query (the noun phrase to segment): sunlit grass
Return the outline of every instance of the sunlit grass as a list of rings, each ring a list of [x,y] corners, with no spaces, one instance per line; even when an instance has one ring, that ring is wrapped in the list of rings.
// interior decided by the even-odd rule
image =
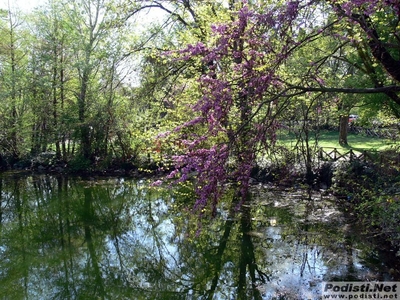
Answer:
[[[348,136],[348,146],[341,146],[339,143],[339,131],[322,131],[317,135],[318,145],[320,147],[330,149],[336,148],[339,151],[347,151],[351,149],[357,151],[381,151],[396,146],[400,146],[400,142],[392,140],[365,136],[365,135],[349,133]],[[287,147],[295,147],[297,142],[295,135],[287,132],[288,131],[283,131],[278,134],[278,143]],[[315,142],[315,132],[310,135],[311,144]]]

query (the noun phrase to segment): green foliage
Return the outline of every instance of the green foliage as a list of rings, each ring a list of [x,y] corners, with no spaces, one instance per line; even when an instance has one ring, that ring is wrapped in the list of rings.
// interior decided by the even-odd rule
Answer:
[[[77,155],[70,161],[68,165],[71,172],[75,173],[86,172],[90,171],[91,169],[92,162],[88,159],[82,156],[78,155]]]
[[[400,203],[399,199],[400,187],[398,183],[400,179],[400,169],[396,163],[397,154],[395,154],[394,159],[391,164],[387,162],[383,165],[368,163],[357,162],[350,163],[338,162],[335,167],[334,171],[332,191],[342,199],[342,206],[350,213],[356,216],[357,220],[364,226],[366,237],[375,237],[376,235],[391,242],[395,248],[400,246],[400,228],[398,224],[398,215],[400,211]],[[390,155],[390,150],[385,154]]]
[[[356,160],[355,162],[348,162],[338,161],[334,167],[333,189],[336,194],[345,196],[347,200],[359,202],[362,201],[362,197],[369,193],[374,193],[381,183],[377,171],[373,165]]]

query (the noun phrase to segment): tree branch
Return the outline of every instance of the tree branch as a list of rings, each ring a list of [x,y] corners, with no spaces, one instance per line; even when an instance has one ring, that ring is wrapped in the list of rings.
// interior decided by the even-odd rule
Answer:
[[[318,87],[313,87],[297,86],[292,85],[290,88],[292,90],[299,90],[305,92],[313,92],[334,93],[357,94],[372,94],[385,93],[383,94],[400,92],[400,86],[393,85],[391,86],[386,86],[371,88],[342,88],[322,87],[324,86]]]
[[[375,94],[382,93],[387,95],[396,103],[400,106],[400,97],[397,96],[396,92],[400,92],[400,86],[387,86],[372,88],[334,88],[319,86],[321,87],[309,87],[303,86],[289,85],[289,87],[285,89],[281,92],[269,98],[258,105],[258,106],[246,122],[239,127],[236,133],[237,134],[242,131],[244,127],[248,125],[251,120],[258,114],[262,107],[267,104],[282,98],[288,99],[297,96],[302,95],[309,92],[330,93],[358,94]]]
[[[350,17],[355,21],[359,23],[361,27],[368,36],[368,44],[375,59],[380,62],[392,78],[399,82],[400,82],[400,61],[395,59],[390,53],[381,40],[378,31],[374,27],[370,18],[368,15],[360,15],[354,14]]]

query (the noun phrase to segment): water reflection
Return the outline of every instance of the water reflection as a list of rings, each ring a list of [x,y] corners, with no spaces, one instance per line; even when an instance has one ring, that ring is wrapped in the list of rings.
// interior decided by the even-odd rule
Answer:
[[[256,191],[252,202],[236,213],[232,195],[227,195],[216,220],[204,220],[200,230],[197,216],[190,212],[191,198],[177,193],[149,189],[144,182],[123,179],[83,180],[76,178],[41,176],[3,176],[0,180],[1,201],[0,206],[0,299],[7,299],[319,299],[319,284],[322,280],[337,279],[365,280],[367,276],[374,276],[365,260],[371,251],[351,232],[330,198],[301,192],[280,193],[261,187]]]

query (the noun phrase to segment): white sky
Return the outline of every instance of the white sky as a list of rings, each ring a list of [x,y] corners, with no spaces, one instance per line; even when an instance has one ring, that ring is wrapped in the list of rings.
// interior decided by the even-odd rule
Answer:
[[[0,9],[8,9],[9,5],[13,9],[20,10],[26,13],[30,12],[35,8],[41,5],[45,5],[49,3],[49,0],[0,0]],[[161,20],[165,13],[159,9],[154,9],[149,15],[148,10],[143,11],[140,16],[142,19],[140,23],[145,24],[143,23],[148,23]]]
[[[0,8],[7,9],[8,7],[8,2],[12,8],[18,8],[26,12],[28,12],[39,5],[43,4],[47,1],[45,0],[0,0]]]

